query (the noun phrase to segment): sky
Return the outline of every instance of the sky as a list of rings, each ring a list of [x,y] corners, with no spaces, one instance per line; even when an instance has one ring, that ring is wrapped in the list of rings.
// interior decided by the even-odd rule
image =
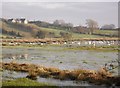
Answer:
[[[86,0],[86,2],[82,2],[84,1],[78,2],[59,2],[41,2],[34,0],[34,2],[30,0],[28,3],[28,1],[22,2],[7,2],[10,0],[4,0],[4,2],[2,2],[2,17],[5,18],[19,18],[23,17],[29,20],[39,20],[43,21],[52,22],[57,19],[60,20],[65,20],[65,22],[70,22],[74,24],[75,26],[78,25],[85,25],[86,21],[86,19],[92,19],[98,22],[99,26],[101,27],[102,25],[109,24],[115,24],[117,28],[118,24],[118,2],[114,2],[110,0],[108,0],[112,2],[105,1],[107,2],[98,2],[98,0],[94,0],[91,2],[87,2],[89,0]]]

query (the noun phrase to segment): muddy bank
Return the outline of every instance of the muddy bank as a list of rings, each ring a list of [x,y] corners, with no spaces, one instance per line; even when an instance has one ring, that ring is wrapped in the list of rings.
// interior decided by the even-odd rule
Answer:
[[[97,85],[99,84],[103,85],[101,84],[110,85],[114,84],[118,86],[119,86],[120,82],[119,84],[120,80],[120,77],[116,76],[114,76],[104,68],[102,68],[98,70],[87,70],[83,69],[69,70],[61,70],[57,68],[50,67],[46,67],[38,65],[30,64],[25,63],[21,64],[13,62],[9,63],[0,63],[0,66],[2,69],[11,70],[24,72],[28,72],[27,78],[29,78],[35,80],[37,79],[37,76],[43,77],[47,78],[48,77],[56,79],[65,80],[71,80],[82,81],[86,81],[90,83],[97,84]]]

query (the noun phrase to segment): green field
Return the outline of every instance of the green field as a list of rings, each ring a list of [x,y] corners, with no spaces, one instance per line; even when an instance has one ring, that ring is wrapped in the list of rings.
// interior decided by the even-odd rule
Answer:
[[[42,83],[40,83],[36,81],[25,78],[17,78],[19,79],[11,80],[7,80],[2,82],[2,86],[52,86],[50,84]]]
[[[94,33],[98,34],[102,34],[111,35],[118,35],[118,31],[116,30],[95,30]]]
[[[40,30],[43,31],[50,32],[54,32],[56,38],[57,37],[61,37],[60,34],[60,32],[67,32],[72,34],[72,38],[102,38],[107,36],[93,35],[87,34],[83,34],[75,33],[68,31],[64,30],[60,30],[58,27],[57,29],[51,28],[40,27],[34,24],[20,24],[16,23],[18,24],[13,23],[9,23],[3,22],[0,21],[0,29],[4,28],[5,30],[10,31],[15,31],[17,34],[18,32],[24,36],[24,38],[33,38],[34,37],[33,34],[37,33],[35,32]],[[118,31],[114,30],[96,30],[95,29],[94,34],[102,34],[105,35],[103,34],[108,35],[118,35]],[[2,35],[5,36],[10,36],[8,35]],[[1,24],[2,22],[2,26]]]

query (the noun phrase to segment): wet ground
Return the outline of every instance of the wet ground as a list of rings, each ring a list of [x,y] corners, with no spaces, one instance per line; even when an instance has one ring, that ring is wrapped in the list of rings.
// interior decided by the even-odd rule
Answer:
[[[46,83],[59,86],[69,86],[67,85],[72,86],[92,86],[86,82],[80,82],[67,80],[66,82],[66,80],[62,80],[49,78],[44,78],[38,77],[37,81],[40,82]],[[28,74],[29,73],[21,72],[10,71],[8,70],[4,70],[3,73],[3,77],[4,79],[2,80],[13,80],[13,79],[26,77]]]
[[[3,58],[2,57],[3,62],[9,62],[13,61],[13,56],[17,56],[17,57],[14,61],[21,63],[30,63],[42,65],[48,67],[55,67],[61,69],[67,69],[71,70],[76,69],[82,69],[80,68],[87,69],[91,69],[96,70],[105,65],[105,63],[107,63],[115,60],[118,59],[118,52],[105,52],[99,51],[83,50],[70,50],[64,49],[64,47],[57,47],[50,46],[52,47],[45,47],[37,48],[33,47],[29,48],[22,47],[6,48],[2,48]],[[79,82],[69,81],[63,81],[50,78],[41,78],[39,76],[37,81],[42,82],[46,82],[51,84],[60,85],[78,86],[79,85],[92,85],[83,82],[77,83]],[[3,72],[3,79],[8,79],[6,78],[12,79],[22,77],[26,77],[27,73],[16,72],[6,71],[8,70],[4,71]],[[24,58],[21,59],[20,56],[26,54],[28,55],[26,59]],[[116,68],[114,71],[115,76],[116,75],[117,75],[118,70]],[[115,63],[113,64],[117,65],[117,63]]]

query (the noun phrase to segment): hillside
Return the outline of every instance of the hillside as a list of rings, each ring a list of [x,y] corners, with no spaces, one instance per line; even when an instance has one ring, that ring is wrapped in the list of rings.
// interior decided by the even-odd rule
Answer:
[[[72,26],[68,23],[64,23],[64,25],[62,24],[57,25],[59,24],[56,25],[55,23],[50,23],[42,21],[31,21],[30,23],[37,25],[37,26],[46,28],[50,29],[54,29],[58,31],[61,30],[72,33],[73,38],[93,38],[102,37],[100,38],[107,37],[118,37],[118,29],[106,29],[108,30],[104,29],[106,30],[102,29],[103,30],[100,29],[94,30],[93,34],[91,35],[87,32],[89,32],[89,29],[83,26],[78,26],[74,27]]]
[[[59,38],[63,37],[68,38],[92,38],[107,37],[111,37],[109,36],[103,36],[106,35],[111,35],[118,34],[117,31],[105,30],[98,30],[94,31],[94,34],[92,35],[88,34],[76,33],[69,30],[63,29],[62,30],[58,28],[44,27],[42,25],[42,27],[33,23],[26,24],[18,23],[14,23],[6,21],[2,21],[1,19],[0,24],[0,30],[2,30],[2,35],[0,35],[1,36],[11,36],[25,38]],[[63,34],[65,35],[62,35]]]
[[[53,33],[54,35],[54,37],[60,37],[60,32],[66,32],[62,30],[60,31],[59,29],[59,31],[55,29],[50,28],[38,27],[37,25],[33,24],[23,24],[8,22],[4,21],[0,21],[1,26],[0,24],[0,30],[2,30],[3,31],[2,34],[8,36],[12,36],[5,32],[4,31],[4,30],[9,32],[14,31],[16,33],[20,33],[18,34],[22,35],[23,38],[35,38],[36,33],[39,31],[43,31],[48,35],[50,34],[48,33]]]

